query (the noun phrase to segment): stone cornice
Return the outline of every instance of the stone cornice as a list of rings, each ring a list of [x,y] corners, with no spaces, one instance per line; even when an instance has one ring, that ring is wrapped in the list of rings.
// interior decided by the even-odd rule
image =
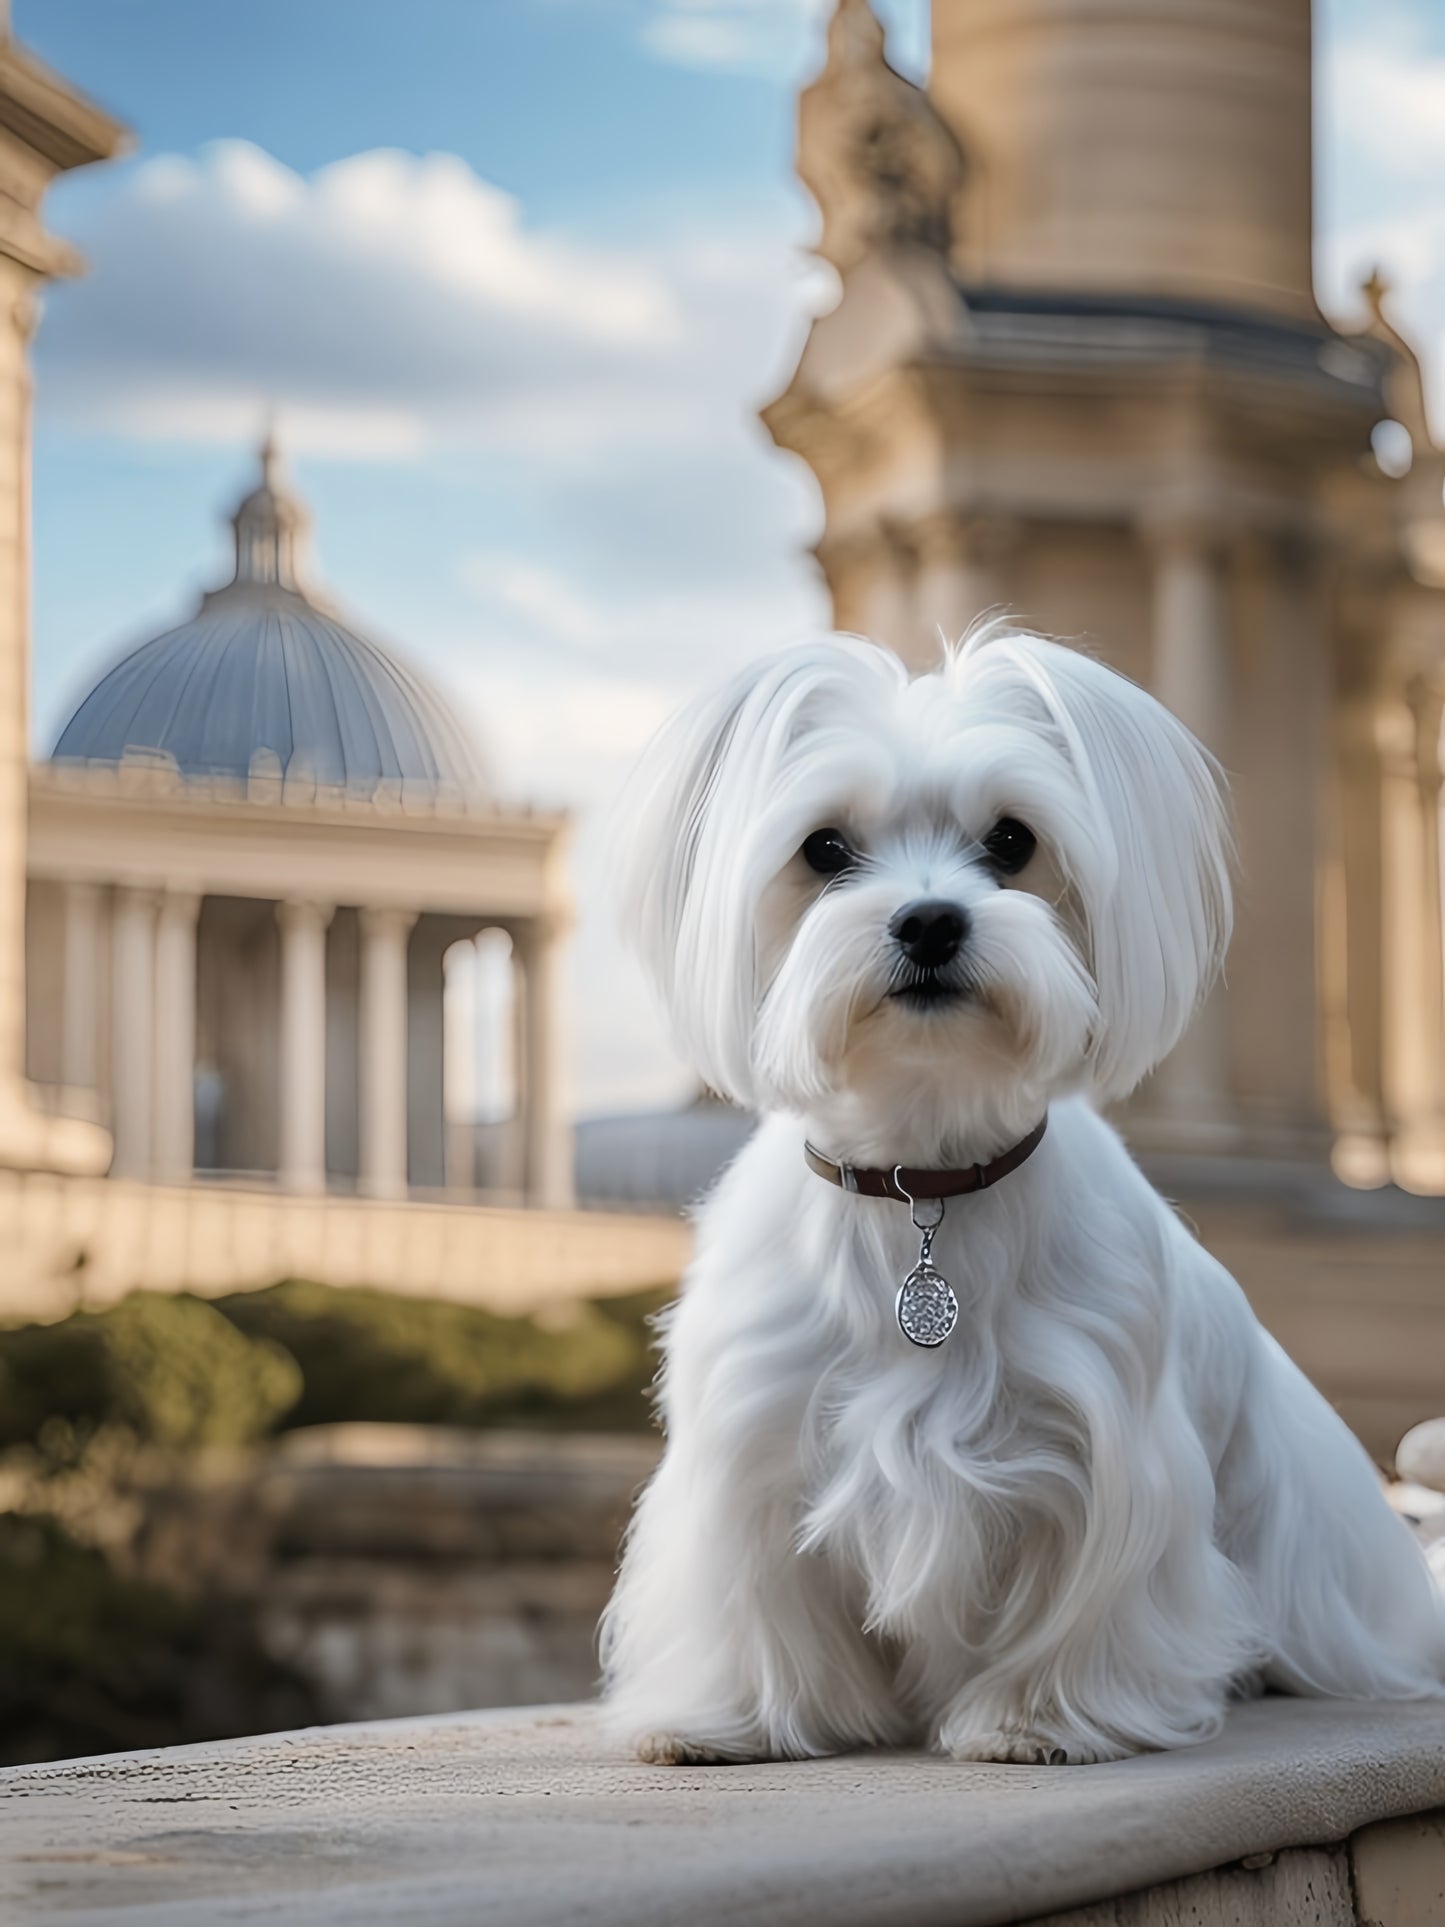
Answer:
[[[373,826],[380,830],[401,828],[481,835],[504,834],[544,842],[568,829],[571,819],[567,812],[468,804],[446,793],[383,791],[372,798],[336,787],[258,776],[245,783],[224,777],[204,779],[182,778],[169,758],[138,755],[119,764],[47,762],[31,765],[30,792],[35,800],[119,799],[166,814],[256,820],[293,821],[303,816],[314,822]]]
[[[1261,436],[1284,434],[1301,441],[1336,446],[1342,434],[1362,439],[1381,408],[1378,392],[1338,382],[1278,375],[1262,368],[1215,363],[1200,355],[1159,357],[1135,353],[1079,355],[1059,350],[1018,351],[1000,344],[961,342],[935,347],[917,363],[933,394],[941,399],[951,384],[973,394],[1006,393],[1034,397],[1044,393],[1142,401],[1174,396],[1214,410],[1233,410],[1241,423],[1257,427]]]
[[[74,773],[45,768],[31,772],[28,863],[31,878],[143,889],[160,887],[273,901],[295,897],[433,911],[496,921],[565,911],[571,897],[565,864],[569,824],[566,818],[516,812],[483,814],[381,812],[356,805],[249,799],[240,785],[229,794],[197,795],[190,784],[152,782],[155,772]]]
[[[130,144],[124,125],[103,111],[9,38],[0,39],[0,129],[18,144],[41,158],[55,173],[115,157]]]

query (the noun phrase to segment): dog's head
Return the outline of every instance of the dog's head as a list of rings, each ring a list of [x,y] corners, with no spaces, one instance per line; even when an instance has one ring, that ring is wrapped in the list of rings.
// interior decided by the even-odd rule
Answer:
[[[911,681],[898,658],[865,642],[844,639],[796,648],[758,662],[664,727],[629,791],[623,850],[625,923],[661,991],[681,1046],[712,1086],[745,1105],[814,1114],[840,1104],[870,1119],[887,1149],[920,1135],[942,1144],[986,1120],[1026,1130],[1053,1094],[1083,1086],[1108,1099],[1126,1094],[1174,1045],[1217,972],[1230,934],[1230,833],[1219,770],[1184,727],[1141,688],[1074,649],[992,628],[949,655],[938,671]]]

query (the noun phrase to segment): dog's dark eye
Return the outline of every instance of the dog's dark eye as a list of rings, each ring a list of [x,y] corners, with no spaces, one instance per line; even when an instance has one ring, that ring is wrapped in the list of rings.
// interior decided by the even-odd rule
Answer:
[[[809,835],[802,846],[802,854],[809,867],[821,875],[833,876],[841,874],[853,868],[859,859],[841,831],[827,826]]]
[[[983,840],[983,847],[993,867],[1005,875],[1011,876],[1019,874],[1027,865],[1035,852],[1037,840],[1033,833],[1022,823],[1009,816],[1000,820]]]

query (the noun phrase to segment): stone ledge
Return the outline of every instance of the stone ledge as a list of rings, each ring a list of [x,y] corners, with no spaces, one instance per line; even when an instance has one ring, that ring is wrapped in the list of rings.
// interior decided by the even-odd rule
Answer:
[[[786,1927],[995,1927],[1087,1905],[1282,1849],[1339,1842],[1371,1823],[1445,1806],[1445,1705],[1383,1707],[1275,1699],[1240,1707],[1213,1744],[1089,1769],[974,1766],[914,1755],[862,1755],[802,1764],[667,1770],[633,1764],[604,1743],[591,1708],[565,1707],[342,1727],[0,1772],[0,1918],[81,1927],[130,1921],[173,1927],[256,1921],[335,1927],[406,1921],[409,1927],[676,1927],[752,1917]]]

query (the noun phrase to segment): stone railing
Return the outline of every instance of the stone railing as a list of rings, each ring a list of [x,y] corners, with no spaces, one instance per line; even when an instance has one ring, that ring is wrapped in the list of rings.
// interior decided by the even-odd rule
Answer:
[[[480,1306],[508,1316],[674,1282],[687,1262],[692,1236],[682,1217],[307,1196],[216,1185],[164,1186],[0,1171],[0,1220],[8,1239],[0,1309],[10,1320],[59,1318],[78,1308],[100,1309],[138,1288],[219,1296],[297,1276],[330,1285],[368,1285]]]
[[[1218,1741],[1186,1751],[1085,1768],[964,1765],[915,1755],[864,1755],[800,1764],[671,1769],[642,1766],[609,1747],[588,1708],[569,1707],[335,1728],[0,1772],[0,1917],[8,1921],[194,1927],[254,1919],[307,1927],[407,1922],[409,1927],[671,1927],[748,1920],[816,1927],[994,1927],[1026,1921],[1096,1927],[1426,1927],[1445,1918],[1445,1705],[1369,1706],[1272,1699],[1239,1707]]]

